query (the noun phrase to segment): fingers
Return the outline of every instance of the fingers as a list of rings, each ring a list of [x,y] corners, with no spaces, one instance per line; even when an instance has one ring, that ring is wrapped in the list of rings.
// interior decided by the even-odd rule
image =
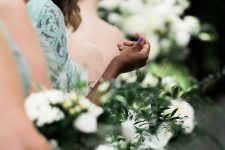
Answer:
[[[146,42],[147,41],[145,37],[143,37],[145,36],[139,33],[137,33],[136,36],[138,39],[138,44],[139,44],[143,46]]]
[[[142,45],[142,50],[138,52],[145,58],[148,59],[150,51],[150,49],[151,47],[149,42],[146,38],[146,37],[141,34],[137,33],[138,38],[139,38]],[[144,39],[143,40],[143,41],[140,40]]]
[[[126,49],[126,48],[123,44],[119,43],[118,42],[117,46],[120,52],[121,51],[122,51]]]
[[[131,47],[137,45],[137,42],[125,40],[126,41],[123,41],[117,44],[118,49],[121,51],[125,50],[126,48]]]
[[[125,41],[124,40],[123,45],[126,46],[130,47],[135,45],[136,43],[137,45],[137,42],[131,41]]]

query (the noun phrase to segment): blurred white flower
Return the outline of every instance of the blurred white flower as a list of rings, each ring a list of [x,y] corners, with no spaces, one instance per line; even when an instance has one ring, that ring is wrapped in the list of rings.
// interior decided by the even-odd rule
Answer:
[[[88,99],[86,98],[84,98],[80,100],[80,105],[87,108],[89,113],[96,117],[96,118],[100,116],[103,112],[104,111],[103,108],[100,107],[95,104]]]
[[[211,41],[213,38],[210,34],[206,33],[201,33],[200,32],[199,37],[202,41]]]
[[[187,102],[180,99],[176,100],[171,100],[171,104],[170,109],[166,110],[165,113],[166,114],[171,113],[176,109],[178,109],[174,116],[177,117],[177,116],[182,117],[184,117],[184,119],[182,119],[184,128],[185,128],[184,132],[187,134],[192,133],[193,130],[195,125],[194,120],[195,120],[194,111],[193,107],[188,103]],[[179,123],[181,122],[176,122]]]
[[[104,8],[108,10],[113,10],[117,8],[120,2],[120,0],[102,0],[99,4],[99,6]]]
[[[141,85],[143,87],[145,87],[154,86],[152,87],[157,86],[158,82],[159,82],[158,78],[149,73],[148,73],[145,78],[142,82]]]
[[[162,86],[169,89],[176,85],[177,85],[176,80],[176,78],[171,76],[166,76],[165,78],[164,76],[161,82]]]
[[[130,16],[126,18],[124,18],[123,28],[122,26],[122,28],[125,33],[129,35],[133,35],[138,32],[141,33],[146,33],[149,29],[149,23],[143,15],[137,14],[135,14]]]
[[[50,139],[49,141],[49,145],[50,145],[52,150],[63,150],[59,147],[58,142],[58,141],[54,139]]]
[[[185,16],[184,18],[184,22],[188,32],[191,34],[195,34],[199,32],[200,30],[200,22],[196,17],[192,16]]]
[[[108,82],[102,82],[104,83],[100,84],[97,90],[98,92],[103,93],[107,91],[107,89],[108,91],[111,85],[110,82],[106,81]]]
[[[124,73],[119,76],[119,79],[128,83],[132,83],[136,82],[137,78],[137,76],[135,72],[127,72],[129,73]]]
[[[112,23],[120,26],[121,25],[123,20],[122,16],[117,13],[110,13],[108,17],[108,20]]]
[[[118,150],[112,146],[108,145],[100,145],[94,150]]]
[[[124,1],[124,0],[120,2],[119,9],[120,9],[122,13],[127,14],[133,13],[132,14],[141,12],[143,10],[144,6],[144,5],[143,1],[139,0],[134,0]]]
[[[153,135],[152,135],[146,132],[143,133],[144,142],[140,145],[139,149],[141,150],[142,149],[148,149],[150,148],[155,149],[159,150],[157,149],[162,149],[166,146],[173,136],[173,135],[169,130],[167,126],[166,128],[166,124],[162,124],[162,126],[161,124],[157,132],[157,134]]]
[[[126,140],[131,140],[135,137],[136,133],[136,129],[134,125],[132,120],[128,120],[122,123],[122,133]]]
[[[87,108],[87,112],[80,115],[78,117],[74,122],[74,124],[75,128],[76,128],[82,132],[87,133],[93,133],[97,131],[97,119],[103,112],[103,108],[100,107],[91,102],[90,100],[86,98],[82,98],[79,103],[80,103],[81,106]]]
[[[191,39],[191,37],[189,33],[187,32],[181,31],[177,31],[175,34],[175,39],[178,45],[180,46],[184,46],[184,47],[188,45]]]
[[[154,35],[156,34],[150,33],[147,35],[147,38],[149,41],[151,45],[151,50],[149,54],[149,60],[153,60],[158,57],[158,56],[160,53],[159,40],[158,36]]]
[[[32,121],[36,121],[36,125],[39,126],[43,126],[43,125],[52,123],[56,121],[58,121],[64,118],[64,114],[59,108],[55,107],[52,106],[52,105],[60,103],[62,103],[65,98],[65,95],[60,91],[55,90],[51,90],[51,91],[42,92],[31,94],[26,100],[24,106],[25,104],[25,109],[28,116]]]
[[[96,116],[92,115],[94,114],[88,113],[82,113],[82,114],[78,116],[78,117],[74,122],[74,127],[84,133],[90,134],[93,133],[97,132],[97,120]]]

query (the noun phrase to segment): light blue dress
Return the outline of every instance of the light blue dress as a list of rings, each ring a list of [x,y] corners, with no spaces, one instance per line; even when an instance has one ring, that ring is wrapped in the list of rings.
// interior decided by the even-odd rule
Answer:
[[[18,46],[14,43],[14,41],[10,35],[6,27],[3,22],[0,21],[0,29],[2,33],[3,33],[6,40],[10,49],[12,50],[12,52],[16,59],[15,58],[17,65],[18,71],[20,74],[21,79],[23,84],[24,90],[25,95],[28,95],[30,91],[31,85],[31,78],[29,70],[27,61],[26,60]]]
[[[27,4],[28,11],[31,17],[33,24],[36,29],[38,35],[46,57],[52,78],[54,88],[63,90],[68,91],[74,90],[74,86],[77,82],[81,80],[87,82],[87,75],[83,68],[73,61],[68,58],[67,40],[67,36],[63,13],[61,11],[51,0],[30,0]]]

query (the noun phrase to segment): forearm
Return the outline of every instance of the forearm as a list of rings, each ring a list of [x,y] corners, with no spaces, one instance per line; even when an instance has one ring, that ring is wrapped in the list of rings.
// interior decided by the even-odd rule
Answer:
[[[42,50],[36,37],[36,35],[34,31],[29,17],[26,11],[26,7],[24,1],[22,0],[10,1],[0,0],[0,15],[1,19],[7,27],[14,41],[21,50],[27,59],[31,72],[32,77],[32,81],[41,83],[45,86],[50,88],[51,86],[51,81],[48,72],[48,68]],[[4,13],[7,12],[9,13]]]
[[[116,60],[117,59],[113,59],[109,65],[106,70],[103,74],[101,80],[100,79],[97,83],[91,90],[87,97],[93,102],[98,105],[100,104],[100,100],[101,96],[105,93],[100,93],[97,91],[99,86],[102,82],[102,80],[105,81],[109,81],[117,78],[119,74],[120,71],[119,68],[118,64]]]
[[[38,132],[33,125],[31,121],[27,118],[26,114],[22,108],[16,108],[12,110],[5,112],[4,113],[0,115],[0,117],[2,121],[0,125],[0,141],[1,149],[4,150],[16,150],[14,149],[21,150],[29,149],[36,150],[50,150],[50,148],[46,139],[41,135]]]

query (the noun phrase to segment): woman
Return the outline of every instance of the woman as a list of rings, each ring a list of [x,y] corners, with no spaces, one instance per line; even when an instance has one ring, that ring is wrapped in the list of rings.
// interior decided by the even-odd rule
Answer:
[[[71,82],[64,82],[68,90],[72,90],[71,85],[81,77],[81,69],[76,69],[81,67],[72,61],[68,58],[66,29],[65,22],[68,26],[69,23],[73,25],[73,29],[76,30],[79,25],[79,9],[77,5],[78,0],[55,0],[54,3],[50,0],[30,0],[27,5],[33,21],[40,35],[40,39],[43,41],[47,41],[51,48],[54,52],[59,64],[64,70],[66,74],[66,81],[73,81]],[[137,35],[142,39],[142,42],[138,44],[134,42],[124,42],[125,47],[120,55],[114,57],[103,74],[102,76],[103,80],[110,80],[116,78],[119,74],[136,69],[143,67],[146,63],[150,49],[150,46],[146,39],[141,35]],[[57,82],[61,80],[59,76],[59,79],[54,82]],[[88,95],[92,95],[93,90],[92,92]],[[58,9],[61,8],[62,12]]]
[[[32,123],[25,114],[23,102],[25,98],[24,96],[20,78],[17,71],[17,67],[15,61],[12,56],[12,51],[8,45],[7,41],[3,32],[2,28],[0,28],[0,70],[1,68],[0,81],[1,84],[0,89],[0,96],[1,94],[0,103],[0,150],[23,150],[27,149],[31,150],[50,150],[46,140],[40,135],[34,127]]]
[[[75,31],[77,32],[71,31],[70,26],[69,29],[70,34],[69,39],[69,48],[76,48],[76,41],[80,41],[86,44],[93,45],[98,48],[101,53],[103,57],[103,65],[99,66],[100,70],[100,73],[103,73],[106,68],[112,59],[120,53],[117,49],[116,45],[119,41],[123,40],[123,34],[114,26],[100,19],[97,13],[97,8],[99,1],[100,0],[80,0],[79,5],[81,10],[81,14],[82,20],[80,27]],[[89,63],[85,56],[84,59],[80,58],[82,62],[89,64]],[[83,53],[87,53],[84,48],[82,50]],[[94,62],[98,62],[98,60],[93,60]]]
[[[21,50],[22,52],[25,56],[28,62],[31,72],[31,81],[40,83],[45,86],[49,88],[51,87],[51,83],[49,74],[48,73],[48,67],[45,60],[43,53],[35,34],[26,11],[26,8],[23,0],[17,0],[14,2],[9,1],[5,0],[0,0],[0,19],[7,27],[13,39],[13,40]]]

